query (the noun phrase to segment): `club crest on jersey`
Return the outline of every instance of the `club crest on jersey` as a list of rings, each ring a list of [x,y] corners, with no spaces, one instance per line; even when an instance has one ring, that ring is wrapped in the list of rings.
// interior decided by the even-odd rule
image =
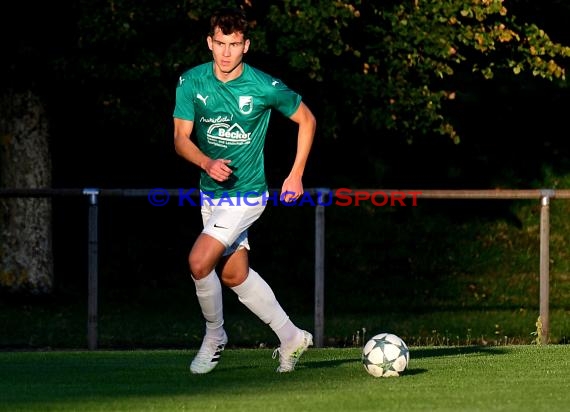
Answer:
[[[244,114],[249,114],[252,112],[253,108],[253,97],[251,96],[239,96],[239,110]]]

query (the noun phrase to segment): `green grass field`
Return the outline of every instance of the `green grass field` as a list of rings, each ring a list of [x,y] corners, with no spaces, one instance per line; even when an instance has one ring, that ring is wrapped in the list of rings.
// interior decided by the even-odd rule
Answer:
[[[196,351],[166,350],[138,351],[64,351],[0,352],[0,411],[7,411],[346,411],[554,411],[569,410],[570,364],[570,345],[515,345],[496,347],[470,346],[426,347],[412,347],[409,367],[403,376],[392,378],[374,378],[366,373],[361,363],[359,348],[309,349],[292,374],[279,374],[274,371],[278,361],[272,359],[270,349],[230,349],[225,351],[218,367],[208,375],[191,375],[187,365]]]

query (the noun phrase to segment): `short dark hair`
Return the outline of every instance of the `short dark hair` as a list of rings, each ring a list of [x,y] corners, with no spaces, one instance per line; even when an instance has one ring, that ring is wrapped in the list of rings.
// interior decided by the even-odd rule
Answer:
[[[248,38],[249,26],[245,13],[242,9],[225,7],[220,9],[213,14],[210,20],[210,30],[209,35],[213,36],[218,26],[224,35],[229,35],[236,32],[243,34],[244,38]]]

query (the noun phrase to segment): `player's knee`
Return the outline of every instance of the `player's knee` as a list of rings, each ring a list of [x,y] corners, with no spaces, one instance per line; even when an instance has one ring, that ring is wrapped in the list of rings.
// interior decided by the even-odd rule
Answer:
[[[199,256],[191,254],[189,256],[189,263],[190,271],[194,279],[198,280],[203,278],[207,276],[211,273],[214,268],[209,264],[205,260]]]

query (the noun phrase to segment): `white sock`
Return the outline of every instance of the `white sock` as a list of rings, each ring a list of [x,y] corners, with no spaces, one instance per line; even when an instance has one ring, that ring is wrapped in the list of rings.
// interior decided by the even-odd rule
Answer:
[[[278,302],[271,288],[260,276],[257,272],[250,268],[246,280],[241,284],[231,288],[237,295],[240,301],[264,322],[270,326],[277,335],[281,343],[286,343],[294,339],[298,336],[299,329],[292,323],[287,315]]]
[[[223,334],[223,326],[224,322],[223,315],[223,304],[221,283],[215,271],[213,271],[208,275],[201,279],[197,280],[192,277],[194,281],[196,289],[196,293],[202,312],[203,316],[206,321],[206,335],[216,336],[221,337]]]
[[[301,330],[296,326],[288,319],[284,326],[277,330],[275,332],[279,338],[282,346],[297,346],[303,338]]]

